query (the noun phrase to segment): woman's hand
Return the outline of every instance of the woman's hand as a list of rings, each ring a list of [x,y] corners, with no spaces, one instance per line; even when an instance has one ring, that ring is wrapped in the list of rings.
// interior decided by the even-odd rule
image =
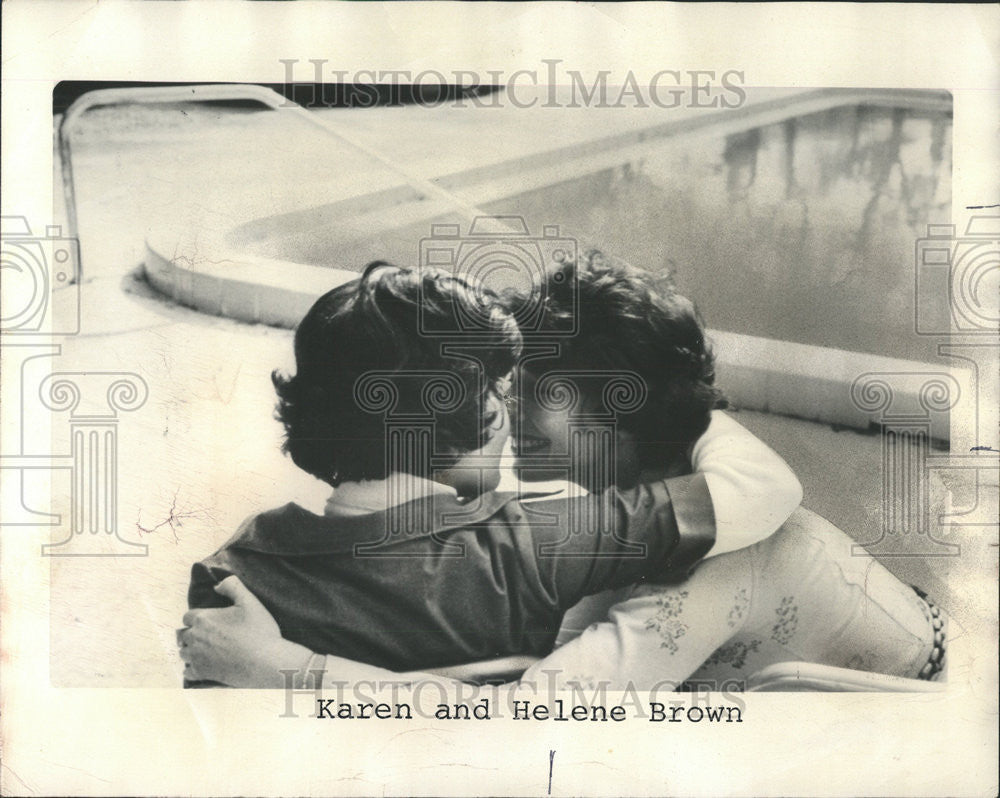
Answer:
[[[267,687],[282,688],[288,684],[284,671],[300,671],[307,666],[312,652],[303,646],[283,639],[277,623],[268,611],[236,576],[230,576],[215,586],[215,591],[235,602],[232,607],[189,610],[182,620],[186,628],[178,632],[180,654],[185,663],[185,678],[189,680],[206,680],[220,682],[233,687],[263,688]]]

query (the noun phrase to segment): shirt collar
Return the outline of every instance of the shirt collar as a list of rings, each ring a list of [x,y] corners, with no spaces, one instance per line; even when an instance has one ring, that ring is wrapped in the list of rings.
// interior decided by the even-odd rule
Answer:
[[[523,501],[530,501],[553,498],[555,496],[568,499],[581,497],[590,494],[585,488],[573,482],[558,479],[541,481],[520,481],[513,467],[501,467],[501,480],[496,488],[496,492],[511,492],[524,496],[530,496]]]
[[[364,515],[378,512],[419,499],[426,499],[436,496],[446,496],[457,499],[457,492],[454,488],[432,480],[401,472],[393,472],[384,480],[364,480],[341,483],[326,502],[325,515],[338,517]]]
[[[341,483],[327,500],[324,514],[328,517],[345,517],[369,515],[419,499],[427,499],[438,496],[459,500],[455,489],[442,483],[401,472],[394,472],[384,480],[362,480]],[[499,493],[509,492],[530,497],[525,499],[529,501],[560,496],[564,498],[576,498],[587,494],[586,490],[575,483],[559,480],[536,482],[520,482],[511,468],[501,468],[501,482],[495,490]]]

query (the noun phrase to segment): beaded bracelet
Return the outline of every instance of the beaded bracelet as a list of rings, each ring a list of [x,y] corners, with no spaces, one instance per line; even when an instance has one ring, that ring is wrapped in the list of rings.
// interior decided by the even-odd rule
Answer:
[[[933,635],[933,645],[928,661],[922,668],[917,678],[930,681],[936,680],[940,673],[944,670],[946,650],[946,645],[943,616],[939,608],[928,596],[928,594],[915,586],[910,585],[926,606],[929,612],[928,619],[931,623]]]

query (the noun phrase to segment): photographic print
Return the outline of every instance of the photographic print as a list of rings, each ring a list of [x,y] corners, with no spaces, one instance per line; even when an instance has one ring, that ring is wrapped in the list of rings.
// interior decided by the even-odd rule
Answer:
[[[623,4],[33,4],[5,5],[3,280],[4,791],[13,794],[627,794],[983,795],[995,792],[998,410],[997,42],[983,7]],[[967,57],[958,64],[945,55],[961,41]]]

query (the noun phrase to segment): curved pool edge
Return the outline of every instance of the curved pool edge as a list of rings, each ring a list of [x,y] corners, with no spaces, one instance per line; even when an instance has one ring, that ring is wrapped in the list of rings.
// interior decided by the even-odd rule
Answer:
[[[964,369],[900,359],[709,329],[708,334],[715,350],[720,385],[733,406],[864,430],[889,418],[927,419],[931,438],[951,440],[950,409],[928,410],[926,383],[942,375],[953,388],[952,412],[961,412],[962,404],[974,399],[975,375]],[[151,286],[180,304],[210,314],[244,322],[293,329],[320,295],[359,276],[358,272],[259,257],[233,251],[224,244],[224,236],[200,234],[196,242],[189,235],[164,233],[147,235],[144,272]],[[884,406],[860,400],[854,384],[865,377],[877,388],[891,379]]]
[[[197,242],[164,234],[151,234],[146,237],[146,255],[143,267],[147,281],[157,290],[180,304],[203,312],[244,322],[293,329],[320,295],[359,276],[357,272],[270,259],[235,252],[224,245],[222,236],[200,236]]]

